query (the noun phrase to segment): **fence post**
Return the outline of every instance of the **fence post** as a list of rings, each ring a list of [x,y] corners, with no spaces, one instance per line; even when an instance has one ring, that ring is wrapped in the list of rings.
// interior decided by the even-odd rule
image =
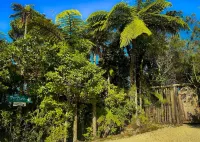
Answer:
[[[174,88],[170,88],[171,101],[171,105],[172,119],[172,123],[175,123],[175,108],[174,95]]]

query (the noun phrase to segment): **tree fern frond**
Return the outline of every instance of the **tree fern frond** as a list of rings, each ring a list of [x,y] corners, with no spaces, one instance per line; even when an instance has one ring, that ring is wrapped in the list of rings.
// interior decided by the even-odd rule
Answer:
[[[88,17],[87,21],[88,27],[88,31],[91,35],[95,36],[98,35],[98,37],[100,33],[99,32],[103,33],[102,32],[102,30],[101,30],[104,23],[107,17],[108,12],[104,11],[98,11],[93,13]]]
[[[53,39],[57,39],[55,40],[56,42],[64,40],[64,36],[60,29],[54,24],[50,21],[50,20],[39,17],[35,18],[33,18],[35,19],[31,21],[29,25],[29,30],[34,30],[36,28],[38,33],[47,39],[47,38],[51,39],[49,38],[56,37]],[[40,28],[37,28],[38,27]]]
[[[171,3],[164,0],[156,0],[156,1],[152,3],[141,9],[138,13],[140,15],[150,13],[157,13],[157,14],[162,12],[162,11],[168,7],[172,6],[172,4]]]
[[[132,40],[137,38],[139,36],[143,34],[151,35],[152,34],[150,30],[147,27],[143,21],[144,20],[141,20],[137,17],[135,17],[133,21],[125,27],[125,28],[121,34],[120,41],[120,47],[124,47],[128,45],[129,45]]]
[[[59,24],[60,24],[60,20],[66,17],[67,15],[67,17],[71,16],[71,17],[75,16],[76,17],[80,17],[80,19],[82,15],[81,14],[78,10],[72,9],[70,10],[66,10],[60,13],[56,16],[56,23]]]
[[[108,14],[108,12],[106,11],[95,11],[97,12],[92,12],[94,13],[90,14],[86,21],[89,23],[94,24],[97,22],[101,21],[106,19],[106,17]]]
[[[160,30],[172,33],[175,33],[179,31],[180,30],[189,30],[189,27],[187,23],[181,18],[177,16],[172,16],[160,14],[148,13],[150,14],[146,14],[145,17],[143,17],[144,22],[150,27],[153,28],[158,29],[158,26]]]
[[[24,7],[20,4],[16,3],[12,3],[11,7],[14,11],[18,11],[19,12],[24,10]]]
[[[105,29],[110,28],[114,29],[124,24],[130,23],[132,18],[132,10],[129,6],[129,5],[123,2],[121,2],[119,3],[113,7],[113,8],[109,13],[107,16],[107,19],[104,24],[102,28],[102,30]]]

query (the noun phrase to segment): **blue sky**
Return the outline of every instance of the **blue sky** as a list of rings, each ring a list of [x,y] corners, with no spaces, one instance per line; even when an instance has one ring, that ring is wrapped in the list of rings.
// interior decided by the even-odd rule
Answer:
[[[54,19],[56,14],[64,10],[71,9],[78,9],[82,14],[82,19],[86,19],[88,15],[97,10],[110,10],[114,5],[123,0],[3,0],[5,1],[1,3],[0,8],[0,31],[7,33],[10,27],[9,22],[10,20],[9,15],[13,13],[12,9],[10,7],[12,3],[19,3],[23,5],[28,4],[34,4],[35,9],[42,13],[43,13],[49,18]],[[200,0],[167,0],[171,2],[172,2],[173,6],[169,9],[172,10],[179,10],[183,11],[185,15],[189,15],[195,12],[199,20],[200,18]],[[124,0],[132,4],[136,1],[134,0]]]

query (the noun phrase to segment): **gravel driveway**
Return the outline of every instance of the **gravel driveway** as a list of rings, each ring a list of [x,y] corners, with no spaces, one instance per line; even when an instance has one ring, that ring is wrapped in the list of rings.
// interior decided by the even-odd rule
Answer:
[[[177,127],[168,127],[164,128],[154,131],[141,134],[127,138],[115,140],[110,140],[105,142],[200,142],[200,125],[188,125],[184,124],[183,126]]]

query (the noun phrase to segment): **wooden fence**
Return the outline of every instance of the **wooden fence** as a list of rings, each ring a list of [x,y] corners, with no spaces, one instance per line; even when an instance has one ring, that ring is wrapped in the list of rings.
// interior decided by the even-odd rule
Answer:
[[[181,99],[181,95],[178,95],[178,92],[182,87],[189,86],[189,84],[173,84],[175,85],[151,87],[153,90],[158,93],[162,95],[162,96],[166,101],[166,103],[164,103],[156,104],[145,107],[145,115],[152,121],[156,123],[171,124],[181,124],[186,122],[186,116],[184,111],[183,104]]]

